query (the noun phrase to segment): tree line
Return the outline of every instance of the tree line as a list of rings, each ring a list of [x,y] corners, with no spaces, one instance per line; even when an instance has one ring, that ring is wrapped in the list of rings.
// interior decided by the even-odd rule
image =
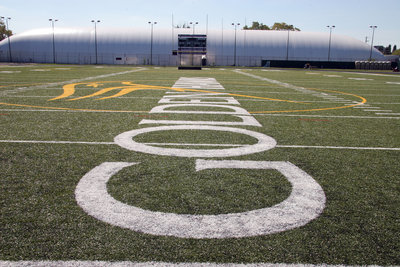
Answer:
[[[400,49],[397,49],[397,45],[395,45],[394,44],[393,49],[391,44],[390,43],[387,47],[379,45],[378,46],[374,46],[374,48],[375,48],[385,55],[400,55]]]
[[[7,30],[6,27],[5,23],[1,20],[0,21],[0,41],[4,39],[13,34],[11,30]]]
[[[246,25],[246,26],[243,27],[244,30],[283,30],[296,31],[300,31],[300,29],[291,25],[287,24],[284,22],[275,22],[271,27],[262,23],[256,22],[258,21],[253,21],[251,26],[250,27]]]

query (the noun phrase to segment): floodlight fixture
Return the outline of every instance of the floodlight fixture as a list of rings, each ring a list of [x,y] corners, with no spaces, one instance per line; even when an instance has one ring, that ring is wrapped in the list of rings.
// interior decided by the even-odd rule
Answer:
[[[231,24],[235,27],[235,31],[234,46],[234,66],[236,66],[236,56],[237,40],[237,34],[236,36],[237,27],[238,25],[239,27],[240,23],[233,23]]]
[[[328,61],[330,61],[331,44],[332,29],[336,28],[335,27],[335,25],[328,25],[327,28],[329,28],[330,31],[329,38],[328,54]]]
[[[377,27],[378,26],[372,25],[370,26],[369,26],[372,30],[373,31],[372,34],[371,46],[370,50],[369,61],[373,60],[372,59],[372,51],[374,38],[374,34],[375,30]]]
[[[102,21],[98,20],[91,20],[92,23],[94,23],[95,35],[95,63],[97,66],[98,62],[98,55],[97,40],[97,23],[99,23]]]
[[[195,26],[199,24],[198,22],[191,22],[188,24],[193,24],[193,34],[195,34]]]
[[[153,28],[155,24],[156,24],[158,23],[154,21],[154,22],[149,21],[148,24],[152,25],[151,26],[151,35],[150,50],[150,65],[154,64],[153,63],[152,61],[153,55]]]
[[[54,19],[50,18],[49,21],[51,22],[52,30],[52,40],[53,56],[53,62],[55,65],[56,61],[55,44],[55,32],[54,28],[55,26],[55,22],[59,21],[57,20],[59,19]]]

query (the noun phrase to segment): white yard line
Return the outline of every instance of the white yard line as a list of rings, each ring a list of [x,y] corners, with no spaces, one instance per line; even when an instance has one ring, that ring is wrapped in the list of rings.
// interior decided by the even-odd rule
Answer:
[[[270,94],[292,94],[290,95],[301,94],[301,95],[304,93],[294,92],[288,92],[272,91],[264,91],[261,93]],[[238,90],[229,90],[230,93],[248,93],[246,94],[255,93],[260,93],[260,91],[254,91]],[[263,86],[258,86],[260,87],[264,87],[265,89],[265,85]]]
[[[144,113],[146,114],[150,112],[146,111],[127,111],[101,110],[68,110],[38,109],[0,109],[0,111],[11,112],[74,112],[97,113]],[[381,117],[359,116],[342,116],[336,115],[338,116],[320,115],[303,115],[281,114],[250,114],[253,116],[271,116],[294,117],[309,117],[332,118],[340,118],[363,119],[400,119],[400,117]],[[392,115],[399,116],[400,113],[377,113],[377,115]]]
[[[235,70],[234,72],[250,77],[260,80],[286,88],[295,90],[302,93],[312,94],[316,94],[316,92],[309,90],[303,87],[297,86],[287,83],[276,80],[271,79],[263,77],[248,73],[243,72],[240,70]],[[323,96],[321,95],[323,94],[319,93],[320,96]]]
[[[53,98],[58,96],[22,96],[10,95],[10,96],[8,95],[5,97],[10,98]]]
[[[381,107],[375,107],[362,105],[361,106],[357,106],[352,108],[366,109],[378,109]]]
[[[343,103],[354,102],[351,100],[344,100],[336,99],[338,100],[326,101],[320,101],[302,100],[302,102],[317,103]],[[58,96],[59,95],[47,96],[33,96],[13,95],[8,95],[5,97],[10,98],[53,98]],[[130,99],[159,99],[159,97],[150,97],[142,96],[138,97],[130,96],[121,96],[117,98]],[[245,98],[239,100],[241,101],[262,102],[269,102],[272,100],[254,99],[243,99]],[[378,103],[368,102],[369,104],[376,105],[400,105],[400,103]],[[354,108],[366,108],[365,105],[353,107]],[[379,107],[374,107],[377,108],[381,108]],[[56,89],[59,90],[59,88]]]
[[[387,97],[392,97],[392,96],[396,97],[400,96],[400,95],[388,95],[384,94],[386,95],[380,94],[363,94],[363,96],[372,96]]]
[[[100,145],[115,145],[115,143],[113,142],[95,142],[77,141],[49,141],[31,140],[0,140],[0,143],[26,143],[33,144],[31,143],[44,144],[81,144]]]
[[[383,74],[371,73],[367,73],[351,72],[341,72],[344,73],[353,74],[362,75],[377,76],[392,77],[400,78],[400,75],[398,74],[391,74],[393,75],[387,74]]]
[[[75,112],[94,113],[125,113],[123,114],[132,113],[144,113],[148,114],[150,112],[146,111],[126,111],[106,110],[83,110],[85,109],[79,110],[71,110],[67,109],[63,110],[53,109],[0,109],[0,111],[13,112]]]
[[[373,109],[369,109],[367,110],[363,110],[366,112],[392,112],[392,110],[387,110]]]
[[[374,104],[379,105],[377,104],[384,105],[390,105],[388,104],[392,105],[396,105],[400,104],[400,103],[374,103],[376,102],[373,103],[369,102],[370,104]]]
[[[358,150],[385,150],[400,151],[400,148],[393,148],[375,147],[352,147],[334,146],[314,146],[296,145],[276,145],[276,147],[285,148],[307,148],[326,149],[339,149]]]
[[[32,96],[14,95],[8,95],[5,97],[10,98],[53,98],[58,96],[59,95],[49,96]],[[158,97],[138,96],[136,97],[129,96],[121,96],[116,98],[133,99],[161,99]],[[60,90],[60,88],[57,88],[57,90]],[[91,87],[90,89],[92,89]]]
[[[354,101],[352,101],[348,100],[331,93],[316,92],[308,89],[304,87],[298,86],[280,81],[267,78],[244,72],[240,70],[234,70],[234,72],[263,81],[280,86],[285,88],[292,89],[298,92],[322,98],[326,100],[331,100],[331,101],[336,103],[338,101],[350,103],[344,105],[354,105],[354,103],[359,104],[361,103]],[[348,79],[365,80],[369,80],[371,79],[357,78],[350,78]]]
[[[307,117],[326,118],[340,118],[359,119],[400,119],[400,117],[382,117],[362,116],[345,116],[335,115],[337,116],[331,115],[305,115],[285,114],[250,114],[253,116],[269,116],[288,117]],[[387,115],[400,115],[400,113],[387,113]],[[378,114],[381,115],[383,114]]]
[[[159,262],[154,261],[144,262],[120,261],[0,261],[0,266],[3,267],[48,267],[52,266],[65,267],[113,267],[146,267],[150,266],[159,267],[346,267],[344,266],[353,267],[376,267],[379,265],[339,265],[317,264],[302,264],[294,263],[296,264],[280,263],[254,263],[250,264],[238,263],[221,263],[203,262],[199,263],[195,262],[183,262],[179,263]],[[395,267],[397,265],[391,265]]]
[[[38,109],[0,109],[0,111],[7,112],[74,112],[97,113],[143,113],[148,114],[148,111],[134,111],[130,112],[109,110],[110,111],[104,110],[68,110]],[[363,119],[400,119],[400,117],[382,117],[360,116],[344,116],[336,115],[338,116],[322,115],[305,115],[283,114],[250,114],[253,116],[267,116],[290,117],[308,117],[331,118],[340,118]],[[400,113],[384,113],[376,115],[392,115],[399,116]]]
[[[347,79],[351,80],[366,81],[371,81],[374,79],[360,78],[351,78],[351,77]]]
[[[276,145],[277,148],[304,148],[327,149],[337,149],[360,150],[383,150],[396,151],[400,151],[400,148],[375,147],[356,147],[334,146],[322,146],[300,145]],[[99,145],[117,145],[113,142],[97,142],[75,141],[51,141],[29,140],[0,140],[0,143],[10,143],[41,144],[76,144]],[[206,144],[184,143],[142,143],[150,146],[199,146],[222,147],[243,147],[250,146],[247,144]]]

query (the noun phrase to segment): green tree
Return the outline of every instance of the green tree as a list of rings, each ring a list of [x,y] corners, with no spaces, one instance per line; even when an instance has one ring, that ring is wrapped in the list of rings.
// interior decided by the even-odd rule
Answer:
[[[177,28],[181,28],[186,29],[184,28],[188,29],[191,28],[189,24],[184,23],[182,24],[178,24],[173,27]]]
[[[256,21],[253,21],[251,26],[250,27],[246,25],[246,26],[243,27],[244,30],[285,30],[296,31],[300,31],[300,29],[293,26],[294,25],[289,25],[284,22],[278,23],[279,22],[275,22],[273,26],[271,27],[268,26],[263,24]]]
[[[0,20],[0,41],[8,37],[9,36],[13,35],[11,30],[7,30],[6,27],[6,26],[3,21]]]
[[[393,51],[392,55],[399,55],[400,57],[400,49]]]
[[[262,24],[264,23],[254,22],[253,20],[251,28],[250,26],[249,28],[247,25],[243,27],[243,29],[248,30],[270,30],[270,27],[266,25]]]
[[[392,52],[392,45],[391,47],[390,43],[388,47],[385,47],[384,52],[385,55],[390,55]]]
[[[279,22],[275,22],[273,26],[270,28],[273,30],[285,30],[296,31],[300,31],[300,29],[293,26],[294,25],[289,25],[284,22],[278,23]]]

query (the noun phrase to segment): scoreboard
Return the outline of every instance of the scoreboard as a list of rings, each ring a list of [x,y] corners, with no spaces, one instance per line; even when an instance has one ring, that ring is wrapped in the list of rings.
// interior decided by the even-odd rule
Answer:
[[[197,34],[198,35],[190,34],[179,34],[178,37],[178,54],[183,55],[181,54],[192,55],[206,55],[207,51],[207,35]]]

